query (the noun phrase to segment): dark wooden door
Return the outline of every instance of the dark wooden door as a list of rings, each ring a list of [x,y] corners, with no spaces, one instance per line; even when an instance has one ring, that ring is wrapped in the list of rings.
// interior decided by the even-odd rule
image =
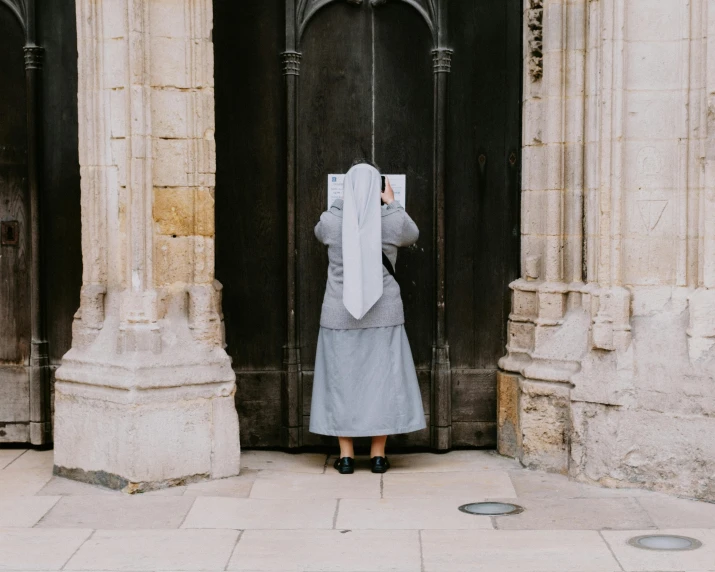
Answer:
[[[25,68],[23,59],[24,33],[20,23],[10,10],[0,5],[0,54],[3,60],[0,70],[0,155],[0,224],[2,228],[0,243],[0,425],[0,441],[27,441],[29,436],[28,423],[30,416],[30,387],[26,367],[29,363],[30,349],[30,251],[27,232],[29,220],[28,165],[28,144],[26,114]]]
[[[50,444],[51,394],[52,376],[64,353],[70,348],[72,321],[78,306],[82,271],[80,235],[80,184],[78,156],[77,85],[77,54],[74,1],[38,2],[31,0],[6,0],[0,3],[0,196],[0,222],[2,226],[0,245],[0,442],[19,442],[45,446]]]
[[[320,445],[332,441],[308,432],[313,363],[327,268],[326,249],[314,239],[313,228],[326,204],[326,174],[345,172],[355,157],[372,158],[383,171],[407,174],[407,209],[421,230],[418,244],[400,253],[397,267],[406,313],[406,322],[430,429],[394,438],[399,445],[444,448],[464,446],[493,447],[496,441],[496,362],[504,352],[508,306],[508,283],[517,276],[521,57],[519,0],[387,1],[254,0],[241,2],[214,0],[217,144],[217,277],[224,285],[223,306],[228,347],[238,378],[237,404],[242,425],[242,444],[247,447]]]

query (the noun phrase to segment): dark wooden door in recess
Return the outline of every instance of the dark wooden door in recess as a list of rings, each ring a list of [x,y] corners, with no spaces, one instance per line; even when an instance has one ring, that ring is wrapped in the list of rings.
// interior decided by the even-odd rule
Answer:
[[[355,157],[374,159],[382,171],[407,174],[407,210],[420,228],[418,244],[399,253],[397,268],[406,314],[406,326],[418,372],[429,429],[393,438],[396,445],[442,449],[496,445],[496,363],[505,350],[510,281],[518,275],[521,45],[520,0],[391,0],[386,2],[338,0],[214,0],[217,171],[216,204],[216,277],[222,282],[227,344],[238,379],[237,401],[243,447],[298,447],[333,443],[308,431],[314,357],[327,269],[326,249],[314,238],[313,228],[325,206],[327,174],[345,172]]]

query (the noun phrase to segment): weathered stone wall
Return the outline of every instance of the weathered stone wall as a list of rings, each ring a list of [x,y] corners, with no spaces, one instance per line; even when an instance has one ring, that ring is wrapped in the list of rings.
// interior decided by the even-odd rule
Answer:
[[[55,472],[135,492],[199,479],[237,474],[239,469],[238,421],[234,404],[235,376],[224,348],[219,284],[214,279],[214,210],[215,160],[213,94],[212,0],[77,0],[82,240],[84,270],[81,303],[73,325],[73,346],[55,375]]]
[[[711,0],[598,0],[525,0],[524,149],[522,231],[522,278],[512,285],[514,293],[507,356],[501,361],[500,406],[500,450],[519,457],[525,464],[568,473],[577,478],[610,486],[644,486],[700,498],[715,499],[715,403],[715,185],[713,178],[715,117],[710,108],[715,89],[715,3]]]

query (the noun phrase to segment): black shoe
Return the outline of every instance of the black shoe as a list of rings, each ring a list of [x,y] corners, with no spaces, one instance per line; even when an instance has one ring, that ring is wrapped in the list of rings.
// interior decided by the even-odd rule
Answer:
[[[354,459],[349,457],[343,457],[335,460],[334,464],[334,468],[341,474],[352,474],[354,471]]]
[[[390,464],[386,457],[381,456],[371,457],[371,471],[374,473],[385,473],[390,468]]]

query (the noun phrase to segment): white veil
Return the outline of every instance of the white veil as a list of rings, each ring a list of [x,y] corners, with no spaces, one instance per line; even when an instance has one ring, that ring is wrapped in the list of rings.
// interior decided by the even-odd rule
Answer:
[[[345,176],[344,184],[342,232],[343,284],[343,302],[348,311],[357,319],[361,319],[382,295],[383,287],[381,219],[380,195],[381,191],[381,178],[378,170],[364,162],[352,167]]]

